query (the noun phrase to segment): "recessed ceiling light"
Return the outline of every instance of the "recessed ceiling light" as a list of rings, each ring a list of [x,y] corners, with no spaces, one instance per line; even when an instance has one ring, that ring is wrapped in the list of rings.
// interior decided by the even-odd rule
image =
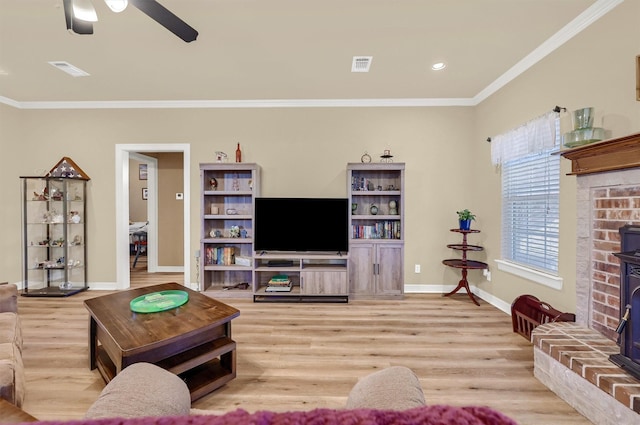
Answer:
[[[89,76],[90,74],[74,66],[67,62],[63,61],[51,61],[47,63],[65,72],[74,77],[80,77]]]
[[[438,62],[433,64],[432,63],[431,69],[435,71],[441,70],[445,68],[446,68],[446,64],[443,62]]]

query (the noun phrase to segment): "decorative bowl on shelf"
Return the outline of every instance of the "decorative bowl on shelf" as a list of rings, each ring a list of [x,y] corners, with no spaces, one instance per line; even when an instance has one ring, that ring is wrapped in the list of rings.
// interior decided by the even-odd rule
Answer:
[[[605,132],[603,128],[598,128],[594,127],[592,128],[588,128],[578,129],[563,135],[563,146],[570,148],[580,146],[587,144],[592,143],[603,140],[605,137]]]

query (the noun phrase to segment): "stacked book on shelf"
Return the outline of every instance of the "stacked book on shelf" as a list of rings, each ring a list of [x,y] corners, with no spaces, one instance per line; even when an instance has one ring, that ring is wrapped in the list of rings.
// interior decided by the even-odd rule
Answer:
[[[352,239],[400,239],[400,223],[399,219],[394,221],[380,221],[370,225],[352,225]]]
[[[269,292],[290,292],[292,288],[292,283],[290,279],[287,275],[275,275],[268,281],[266,291]]]
[[[231,265],[235,264],[235,247],[221,247],[223,246],[215,247],[210,246],[205,248],[205,265]]]

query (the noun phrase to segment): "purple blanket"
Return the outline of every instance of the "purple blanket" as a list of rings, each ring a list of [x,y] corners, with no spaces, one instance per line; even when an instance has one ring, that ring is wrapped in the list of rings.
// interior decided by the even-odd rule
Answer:
[[[309,411],[299,411],[278,413],[267,411],[262,411],[250,413],[241,409],[221,415],[215,415],[168,417],[155,417],[122,419],[114,418],[93,420],[57,421],[37,422],[44,425],[181,425],[331,425],[335,424],[348,425],[517,425],[517,423],[500,413],[487,407],[458,407],[442,405],[432,405],[401,411],[358,409],[349,410],[317,409]]]

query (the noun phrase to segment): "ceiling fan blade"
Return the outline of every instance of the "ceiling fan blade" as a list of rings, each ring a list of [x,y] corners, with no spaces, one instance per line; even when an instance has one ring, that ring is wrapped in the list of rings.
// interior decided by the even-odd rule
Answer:
[[[85,35],[89,34],[93,34],[93,23],[86,21],[82,21],[74,17],[73,11],[72,0],[63,0],[63,8],[64,10],[67,29],[77,34]]]
[[[194,41],[198,37],[198,32],[185,22],[163,6],[154,0],[129,0],[129,3],[133,5],[141,11],[162,25],[170,31],[186,42]]]

